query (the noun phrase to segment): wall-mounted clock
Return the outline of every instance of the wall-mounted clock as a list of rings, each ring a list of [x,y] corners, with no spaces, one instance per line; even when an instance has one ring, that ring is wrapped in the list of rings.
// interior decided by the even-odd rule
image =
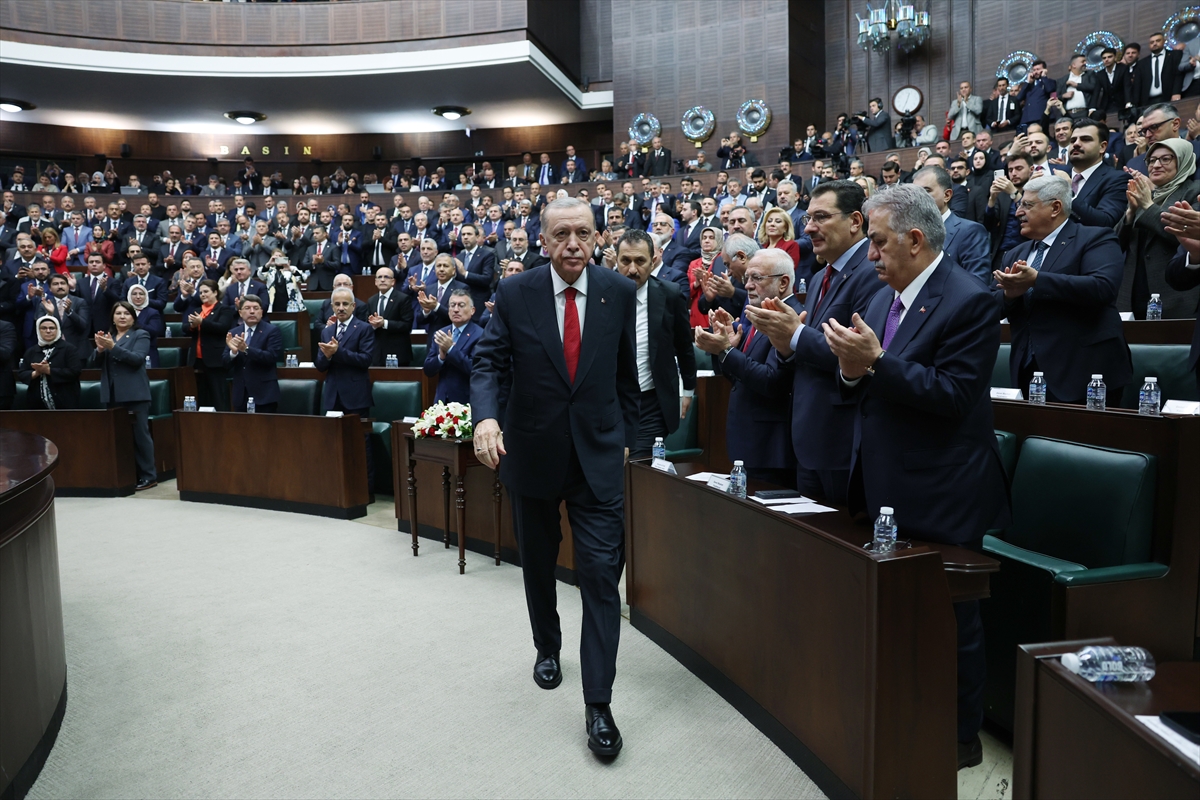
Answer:
[[[897,90],[893,96],[892,101],[893,109],[902,116],[914,115],[923,105],[923,95],[920,89],[911,85],[907,85]]]

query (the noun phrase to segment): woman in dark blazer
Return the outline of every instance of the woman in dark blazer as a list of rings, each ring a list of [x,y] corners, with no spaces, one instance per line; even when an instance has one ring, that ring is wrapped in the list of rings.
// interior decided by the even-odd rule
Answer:
[[[95,337],[96,347],[96,365],[100,372],[100,386],[101,400],[108,408],[123,407],[134,416],[133,429],[137,475],[136,489],[140,491],[156,485],[156,471],[153,441],[151,437],[148,420],[151,397],[145,362],[150,352],[150,337],[147,331],[136,328],[136,310],[128,301],[117,301],[112,308],[112,324],[109,332],[98,332]]]
[[[149,354],[151,367],[156,369],[159,365],[159,358],[157,341],[165,332],[165,323],[159,311],[149,306],[148,294],[143,286],[136,284],[130,286],[127,295],[128,304],[133,308],[136,316],[135,327],[146,332],[149,336]]]
[[[214,406],[218,411],[229,411],[228,368],[223,364],[222,351],[225,346],[225,335],[239,322],[235,308],[219,303],[218,284],[215,280],[207,279],[202,281],[197,291],[198,303],[190,307],[183,319],[183,331],[193,339],[193,343],[188,349],[188,365],[194,367],[197,377],[198,405]]]
[[[74,347],[63,338],[60,324],[55,317],[47,315],[38,319],[34,325],[38,343],[26,351],[19,368],[18,376],[21,381],[29,386],[26,403],[28,409],[77,409],[80,402],[80,375],[82,368],[82,357]]]

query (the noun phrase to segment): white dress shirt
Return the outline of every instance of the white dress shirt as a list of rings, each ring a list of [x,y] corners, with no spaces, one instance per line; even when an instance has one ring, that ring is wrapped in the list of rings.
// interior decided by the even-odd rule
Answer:
[[[577,291],[575,301],[578,317],[581,341],[586,315],[587,296],[588,286],[588,273],[586,267],[574,284],[569,284],[559,276],[558,272],[551,265],[550,269],[553,283],[557,326],[561,341],[563,336],[566,302],[565,289],[572,285]]]
[[[835,273],[839,275],[850,259],[854,257],[861,247],[867,246],[868,240],[864,237],[835,260],[832,264]],[[790,345],[793,352],[796,350],[801,332],[806,323],[801,323],[794,333],[790,341]],[[816,286],[809,290],[814,297],[819,290],[820,282],[816,277],[819,272],[813,276]],[[814,324],[819,325],[821,321],[813,320]],[[832,278],[831,280],[831,291],[832,289]],[[813,308],[815,309],[815,302]]]
[[[638,287],[636,294],[635,340],[636,344],[636,358],[639,387],[642,392],[650,391],[655,388],[650,361],[648,303],[649,281]]]
[[[377,308],[376,314],[379,314],[383,309],[384,304],[391,301],[392,296],[395,286],[394,286],[386,292],[382,293],[383,299]],[[385,317],[382,328],[386,331],[389,327],[389,321]]]
[[[1080,172],[1073,169],[1072,172],[1072,180],[1076,174],[1083,176],[1083,180],[1079,185],[1079,189],[1075,194],[1076,197],[1081,192],[1087,181],[1103,162],[1097,162],[1096,164]]]

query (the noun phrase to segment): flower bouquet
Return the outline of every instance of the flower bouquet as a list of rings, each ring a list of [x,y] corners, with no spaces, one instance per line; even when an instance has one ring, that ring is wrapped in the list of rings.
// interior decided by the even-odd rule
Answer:
[[[470,406],[456,402],[446,403],[440,401],[424,411],[418,420],[412,427],[413,434],[417,438],[469,439],[473,437],[473,429]]]

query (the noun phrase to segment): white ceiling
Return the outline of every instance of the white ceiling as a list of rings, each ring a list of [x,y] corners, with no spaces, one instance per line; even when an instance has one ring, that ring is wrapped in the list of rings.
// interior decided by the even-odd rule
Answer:
[[[485,128],[525,127],[612,118],[612,92],[581,92],[544,54],[528,41],[420,52],[317,57],[226,57],[135,55],[4,42],[0,44],[0,96],[31,102],[38,108],[20,113],[0,112],[3,120],[110,129],[216,133],[247,128],[222,116],[228,110],[252,110],[267,114],[268,120],[248,127],[256,134],[408,133]],[[470,116],[451,122],[429,112],[436,105],[461,105],[472,109]]]

